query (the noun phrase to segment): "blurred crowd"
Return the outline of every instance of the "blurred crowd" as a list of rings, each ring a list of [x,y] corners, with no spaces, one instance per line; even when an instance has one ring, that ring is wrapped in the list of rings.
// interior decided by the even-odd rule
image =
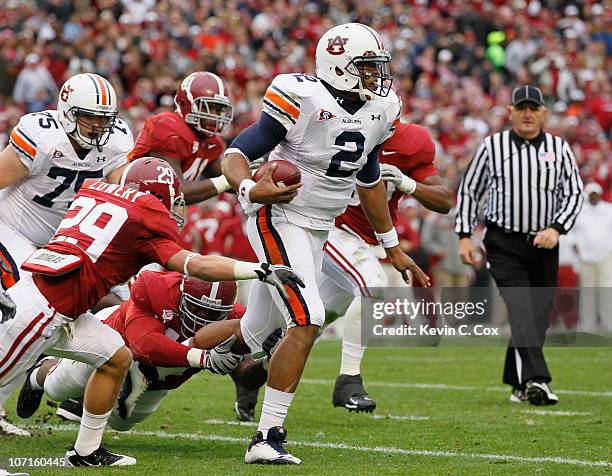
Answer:
[[[366,1],[309,0],[5,0],[0,15],[0,145],[5,145],[7,134],[23,113],[54,107],[58,86],[69,76],[82,72],[96,72],[111,80],[121,101],[121,116],[128,121],[136,136],[147,116],[174,108],[173,95],[181,79],[194,70],[207,70],[221,75],[229,85],[235,106],[235,117],[227,141],[259,117],[264,90],[275,75],[286,72],[314,73],[314,51],[319,36],[332,25],[354,21],[368,24],[380,32],[391,55],[394,87],[403,100],[403,121],[420,123],[428,128],[437,143],[437,166],[452,188],[456,189],[462,173],[483,137],[507,126],[507,108],[513,86],[529,83],[537,85],[544,91],[549,113],[546,129],[569,140],[585,181],[600,184],[604,200],[612,200],[612,156],[609,143],[612,125],[612,27],[612,1],[498,0],[453,1],[449,0],[374,0]],[[410,229],[405,241],[413,253],[421,252],[418,240],[426,213],[411,199],[401,206]],[[429,235],[453,224],[431,218],[424,231]],[[435,247],[430,246],[428,255],[435,258]],[[233,204],[218,207],[233,210]]]

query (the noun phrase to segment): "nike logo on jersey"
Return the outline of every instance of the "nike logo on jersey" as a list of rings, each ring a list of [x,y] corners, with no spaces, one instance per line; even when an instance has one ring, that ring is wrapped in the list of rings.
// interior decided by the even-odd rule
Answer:
[[[388,155],[392,155],[396,153],[395,151],[388,151],[382,150],[381,153],[384,156]]]
[[[217,145],[215,144],[209,144],[207,145],[208,149],[211,149],[215,147]]]

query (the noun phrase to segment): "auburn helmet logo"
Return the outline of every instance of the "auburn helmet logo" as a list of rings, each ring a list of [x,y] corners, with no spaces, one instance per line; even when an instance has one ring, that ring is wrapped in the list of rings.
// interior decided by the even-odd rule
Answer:
[[[344,45],[348,42],[348,38],[337,35],[337,36],[332,39],[328,39],[328,46],[326,51],[333,55],[339,55],[345,53]]]
[[[65,84],[60,93],[60,97],[62,101],[67,102],[71,93],[74,91],[69,84]]]

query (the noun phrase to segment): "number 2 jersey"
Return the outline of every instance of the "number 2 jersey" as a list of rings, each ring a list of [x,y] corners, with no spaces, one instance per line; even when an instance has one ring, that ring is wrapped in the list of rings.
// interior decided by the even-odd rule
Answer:
[[[333,229],[334,218],[342,213],[348,204],[356,184],[371,186],[378,182],[379,177],[365,179],[359,174],[368,160],[368,154],[391,135],[393,129],[399,122],[400,100],[392,90],[387,97],[374,96],[371,100],[366,100],[358,110],[351,112],[343,107],[348,105],[348,100],[334,95],[332,89],[327,87],[317,78],[301,74],[283,74],[276,77],[268,88],[264,97],[263,111],[279,121],[287,130],[286,136],[271,153],[269,160],[283,159],[295,164],[300,169],[302,186],[293,200],[287,204],[275,204],[272,210],[280,208],[289,221],[303,227],[326,230]]]
[[[427,178],[434,175],[438,175],[438,171],[433,163],[435,158],[435,146],[427,130],[420,125],[403,123],[398,125],[393,136],[382,145],[379,155],[380,162],[390,164],[399,168],[404,174],[409,176],[418,182],[422,182]],[[360,204],[356,195],[344,213],[336,218],[336,227],[349,231],[359,236],[368,244],[377,245],[378,243],[373,230]],[[399,201],[404,194],[391,183],[386,183],[388,203],[390,212],[394,225],[397,220]]]
[[[94,181],[90,181],[84,185],[76,196],[53,238],[43,249],[80,258],[82,262],[80,268],[60,276],[50,276],[42,274],[34,274],[34,281],[41,292],[56,310],[68,317],[75,318],[92,307],[116,285],[126,281],[144,266],[154,262],[165,266],[168,260],[182,249],[178,244],[178,226],[163,203],[152,195],[117,185]]]
[[[37,246],[47,243],[52,236],[78,190],[86,179],[101,179],[126,162],[126,156],[133,146],[133,137],[126,123],[118,118],[107,144],[99,150],[94,147],[82,159],[78,156],[58,119],[58,111],[50,110],[42,112],[24,115],[11,133],[9,142],[16,152],[20,160],[29,171],[29,175],[22,181],[0,191],[0,220],[17,230]]]

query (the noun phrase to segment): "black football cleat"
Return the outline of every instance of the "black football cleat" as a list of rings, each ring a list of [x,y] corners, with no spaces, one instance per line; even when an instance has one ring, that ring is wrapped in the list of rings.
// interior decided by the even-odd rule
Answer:
[[[73,446],[68,446],[68,450],[65,455],[64,462],[64,466],[80,466],[84,467],[89,466],[121,466],[136,465],[136,459],[128,456],[112,453],[103,447],[101,446],[91,454],[84,457],[77,453]]]
[[[352,375],[340,374],[337,378],[335,384],[332,400],[334,407],[344,407],[350,411],[361,412],[365,412],[372,413],[376,408],[376,403],[368,394],[365,389],[360,375]]]
[[[513,387],[512,393],[511,394],[509,398],[509,401],[513,403],[523,403],[528,401],[527,393],[526,392],[523,388],[517,387]]]
[[[234,409],[238,420],[244,422],[249,422],[254,421],[255,411],[258,395],[258,390],[249,390],[247,389],[239,383],[235,382],[236,390],[236,399]]]
[[[69,421],[80,422],[83,412],[83,398],[75,399],[73,398],[62,401],[60,405],[56,411],[56,415],[63,420]]]
[[[546,382],[543,382],[532,380],[526,383],[526,392],[527,398],[530,404],[538,406],[549,405],[555,405],[559,400],[556,394],[554,394]]]
[[[26,374],[26,378],[23,384],[19,394],[16,407],[17,415],[21,418],[30,418],[37,410],[40,406],[44,391],[45,390],[37,390],[33,389],[30,380],[31,374],[39,369],[41,363],[37,363],[28,370]]]

